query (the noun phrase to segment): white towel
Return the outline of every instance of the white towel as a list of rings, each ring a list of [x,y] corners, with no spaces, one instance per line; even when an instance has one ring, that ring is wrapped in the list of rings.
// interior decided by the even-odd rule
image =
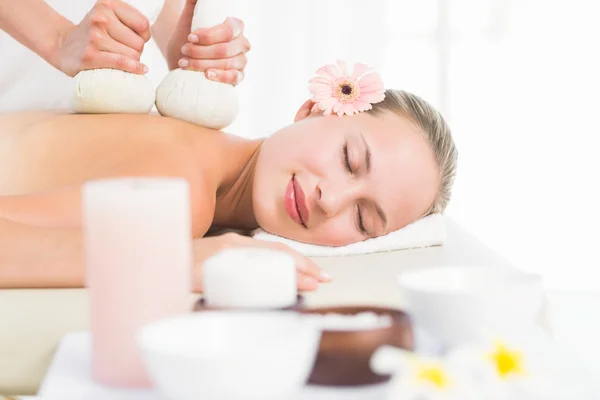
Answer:
[[[253,239],[284,243],[302,254],[309,256],[333,256],[365,254],[397,250],[427,247],[443,245],[445,241],[446,234],[444,217],[440,214],[432,214],[417,221],[403,228],[380,237],[370,239],[360,242],[338,247],[316,245],[299,242],[271,234],[263,230],[259,229],[252,232]]]

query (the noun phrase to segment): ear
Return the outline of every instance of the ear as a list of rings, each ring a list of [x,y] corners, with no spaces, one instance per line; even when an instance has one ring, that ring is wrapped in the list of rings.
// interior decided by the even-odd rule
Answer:
[[[307,100],[300,108],[297,113],[294,119],[294,123],[302,120],[308,117],[312,114],[312,109],[315,104],[316,103],[311,100]]]

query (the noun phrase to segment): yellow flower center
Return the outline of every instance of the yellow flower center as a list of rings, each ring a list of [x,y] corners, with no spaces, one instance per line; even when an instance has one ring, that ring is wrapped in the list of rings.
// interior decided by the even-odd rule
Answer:
[[[489,354],[487,358],[493,363],[498,373],[502,378],[506,378],[510,375],[517,374],[522,375],[524,374],[523,365],[523,357],[521,352],[507,348],[503,343],[497,343],[493,352]]]
[[[343,101],[350,101],[354,100],[357,96],[358,92],[357,88],[353,82],[347,81],[343,81],[338,84],[336,90],[336,94],[335,92],[336,97]]]
[[[418,371],[416,376],[418,381],[422,381],[430,384],[434,386],[439,389],[443,389],[449,386],[450,381],[448,376],[446,372],[440,364],[423,364],[418,367]]]

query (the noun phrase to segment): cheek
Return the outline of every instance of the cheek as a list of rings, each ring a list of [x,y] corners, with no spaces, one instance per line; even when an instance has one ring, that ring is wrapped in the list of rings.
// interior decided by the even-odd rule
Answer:
[[[364,239],[361,234],[357,232],[351,220],[346,216],[342,216],[338,217],[335,217],[325,222],[309,233],[311,241],[317,244],[329,246],[341,246],[346,245],[360,241]]]
[[[332,162],[337,159],[338,153],[341,154],[342,144],[340,139],[333,129],[326,129],[329,127],[316,124],[314,126],[310,126],[303,130],[296,131],[290,139],[287,147],[286,152],[290,160],[295,160],[303,165],[308,169],[315,172],[322,172],[332,167]]]
[[[314,144],[303,144],[301,148],[298,148],[297,157],[298,162],[302,165],[302,167],[312,174],[320,178],[326,177],[334,180],[342,178],[339,173],[343,174],[345,170],[341,160],[342,147],[330,141],[321,141],[320,143]]]

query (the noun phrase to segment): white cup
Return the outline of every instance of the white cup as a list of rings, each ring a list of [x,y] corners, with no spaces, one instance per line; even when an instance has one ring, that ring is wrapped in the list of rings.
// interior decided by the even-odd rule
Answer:
[[[453,346],[474,340],[482,339],[487,335],[508,331],[516,333],[530,328],[535,324],[541,310],[544,295],[541,276],[523,272],[517,270],[482,266],[446,266],[426,269],[409,271],[398,276],[406,311],[410,314],[415,324],[437,338],[444,347]]]

